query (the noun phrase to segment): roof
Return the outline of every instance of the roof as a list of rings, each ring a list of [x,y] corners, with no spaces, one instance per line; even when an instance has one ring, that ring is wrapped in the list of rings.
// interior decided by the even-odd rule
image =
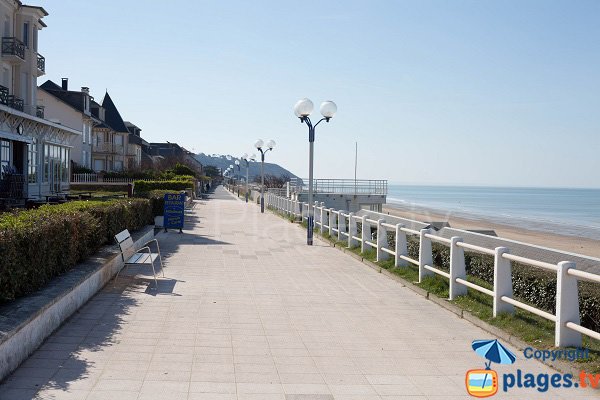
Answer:
[[[62,87],[50,80],[48,80],[39,86],[43,90],[66,103],[73,108],[82,113],[84,113],[83,93],[79,91],[73,91],[63,90]]]
[[[119,112],[111,98],[107,91],[102,103],[102,106],[105,110],[105,122],[117,132],[129,132]]]
[[[142,139],[138,136],[132,133],[129,133],[128,139],[130,144],[133,144],[142,145]]]

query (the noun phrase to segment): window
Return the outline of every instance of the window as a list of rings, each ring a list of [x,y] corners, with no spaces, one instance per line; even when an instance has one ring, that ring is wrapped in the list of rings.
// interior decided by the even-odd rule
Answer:
[[[29,47],[29,23],[27,22],[25,22],[23,26],[23,42],[25,45],[25,46]]]
[[[33,47],[34,51],[38,52],[38,30],[39,29],[35,28],[33,30]]]
[[[37,157],[38,151],[37,139],[33,139],[33,143],[28,144],[28,183],[38,183],[38,159]]]
[[[114,164],[114,169],[117,171],[122,171],[123,169],[123,161],[115,161]]]
[[[123,145],[123,137],[120,135],[115,135],[114,138],[114,144],[117,145]]]
[[[103,171],[105,170],[104,165],[104,160],[100,159],[95,159],[94,162],[94,170],[97,172]]]
[[[10,160],[11,150],[11,142],[6,140],[0,140],[0,176],[4,176],[4,171],[6,166],[7,168],[10,164],[11,158]]]

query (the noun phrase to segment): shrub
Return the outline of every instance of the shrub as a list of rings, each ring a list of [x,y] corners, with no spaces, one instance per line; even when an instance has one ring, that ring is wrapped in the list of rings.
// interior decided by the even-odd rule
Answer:
[[[178,192],[190,188],[194,188],[194,182],[190,180],[179,180],[171,179],[173,180],[161,181],[134,181],[134,189],[138,194],[138,192],[143,193],[149,192],[153,190],[163,190],[176,191]]]
[[[0,216],[0,289],[0,302],[11,300],[37,290],[53,278],[67,271],[93,253],[106,243],[113,243],[115,234],[124,229],[136,230],[152,222],[150,202],[144,199],[128,199],[104,202],[90,201],[73,202],[54,206],[45,205],[38,209],[4,214]]]
[[[541,270],[534,267],[513,262],[512,269],[513,295],[518,299],[550,313],[555,313],[556,299],[556,275],[547,271]],[[600,331],[600,285],[587,282],[579,281],[579,301],[581,325],[596,331]],[[494,256],[465,251],[465,263],[467,275],[478,278],[493,286],[494,274]],[[439,243],[432,243],[433,260],[436,267],[448,273],[450,265],[450,251],[449,247]],[[411,235],[407,237],[408,256],[416,260],[419,260],[419,239]],[[391,247],[395,246],[393,237],[387,236]]]
[[[174,192],[171,190],[152,190],[148,192],[137,193],[136,196],[149,199],[151,206],[153,217],[159,216],[164,214],[164,195],[170,193]]]

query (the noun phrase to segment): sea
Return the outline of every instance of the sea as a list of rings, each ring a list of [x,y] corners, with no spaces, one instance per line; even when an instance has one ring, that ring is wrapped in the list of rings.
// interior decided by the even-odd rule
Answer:
[[[483,187],[389,185],[387,201],[389,205],[397,205],[404,209],[425,210],[445,215],[482,220],[486,220],[527,229],[600,240],[600,189],[537,188]]]

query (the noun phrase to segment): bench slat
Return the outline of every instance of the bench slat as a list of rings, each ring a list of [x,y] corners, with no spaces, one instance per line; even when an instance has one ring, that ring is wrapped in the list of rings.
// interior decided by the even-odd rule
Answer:
[[[115,236],[116,241],[120,244],[128,238],[131,238],[131,236],[128,230],[126,229],[116,235]]]
[[[147,253],[136,253],[130,258],[126,261],[126,264],[148,264],[154,261],[158,258],[158,254],[156,253],[151,253],[150,255]]]

